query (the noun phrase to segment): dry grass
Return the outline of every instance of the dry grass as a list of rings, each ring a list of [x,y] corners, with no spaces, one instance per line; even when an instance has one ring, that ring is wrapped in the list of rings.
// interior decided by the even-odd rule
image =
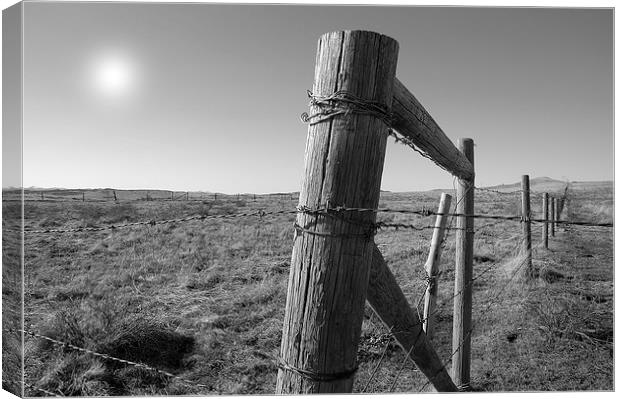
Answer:
[[[238,393],[272,394],[277,370],[274,360],[279,349],[293,234],[291,215],[159,225],[109,231],[26,236],[25,324],[32,330],[86,348],[150,365],[205,387],[58,347],[30,337],[26,341],[26,378],[29,383],[61,394],[82,396]],[[576,281],[611,285],[611,249],[602,244],[592,251],[599,261],[598,267],[584,268],[578,277],[571,269],[571,262],[554,263],[562,253],[558,243],[568,240],[574,249],[584,237],[577,231],[560,233],[550,253],[537,248],[534,259],[540,278],[528,283],[520,276],[504,288],[519,264],[520,223],[508,222],[480,229],[475,245],[475,276],[486,270],[474,283],[474,317],[472,383],[475,389],[498,391],[576,389],[612,389],[612,376],[582,377],[580,384],[565,381],[575,372],[564,360],[581,356],[580,364],[612,364],[603,347],[610,344],[610,303],[595,298],[593,286],[576,285]],[[268,211],[293,208],[297,202],[283,196],[199,201],[65,202],[27,202],[25,208],[26,226],[31,229],[88,226],[178,217],[193,214],[226,214],[261,209]],[[366,308],[358,358],[360,365],[354,390],[358,392],[409,392],[419,390],[427,381],[404,356],[380,321]],[[418,307],[425,288],[423,267],[432,231],[390,230],[380,232],[375,239],[411,304]],[[452,232],[448,237],[442,258],[437,334],[434,343],[441,358],[448,359],[451,352],[451,332],[454,250]],[[381,207],[436,208],[440,192],[420,193],[382,193]],[[476,199],[476,213],[518,214],[519,198],[479,192]],[[431,225],[434,219],[397,214],[380,214],[380,221]],[[580,210],[601,202],[600,193],[594,198],[576,196],[568,206]],[[553,290],[557,286],[577,290],[562,302]],[[564,306],[577,316],[569,324],[557,314]],[[599,326],[585,314],[605,314]],[[548,369],[555,368],[553,376],[536,366],[542,362]],[[548,280],[555,273],[574,277]],[[4,212],[11,215],[11,203],[5,203]],[[540,211],[533,199],[533,212]]]

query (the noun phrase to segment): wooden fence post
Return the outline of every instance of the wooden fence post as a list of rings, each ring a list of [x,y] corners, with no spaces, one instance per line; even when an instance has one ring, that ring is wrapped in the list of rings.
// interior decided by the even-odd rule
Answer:
[[[551,219],[550,224],[551,222],[551,236],[554,237],[555,235],[555,226],[556,206],[556,198],[552,197],[550,202],[551,208],[550,213]]]
[[[113,190],[114,200],[115,201],[117,201],[117,195],[115,190]]]
[[[288,288],[276,389],[276,394],[321,393],[350,393],[353,387],[354,375],[357,368],[357,352],[374,244],[373,235],[376,212],[341,212],[338,218],[318,212],[299,212],[297,217]],[[342,206],[377,209],[388,130],[381,114],[360,110],[349,112],[355,105],[337,98],[331,102],[332,114],[318,116],[329,109],[318,104],[311,105],[309,121],[304,172],[299,205],[314,209]],[[313,89],[315,96],[331,96],[337,91],[390,110],[399,43],[386,36],[364,30],[325,33],[319,40]]]
[[[470,384],[471,344],[472,282],[473,266],[473,250],[474,228],[474,178],[466,180],[458,178],[456,194],[457,214],[470,215],[457,217],[455,268],[455,288],[452,350],[453,354],[452,369],[452,379],[459,389],[466,389]],[[459,148],[472,165],[474,165],[474,144],[472,138],[459,139]]]
[[[82,201],[85,202],[85,192],[82,192]]]
[[[218,200],[217,199],[217,193],[214,193],[214,201]]]
[[[448,194],[442,192],[438,211],[439,215],[437,215],[429,253],[425,266],[428,280],[428,283],[425,295],[424,314],[423,328],[428,338],[432,340],[433,329],[435,322],[434,312],[435,308],[437,291],[437,280],[439,269],[439,265],[444,235],[452,197]]]
[[[542,209],[545,222],[543,224],[542,229],[542,233],[543,245],[545,249],[548,249],[548,231],[549,209],[549,194],[544,192],[543,197],[543,202]]]
[[[522,250],[525,257],[526,272],[528,276],[532,274],[532,255],[531,232],[531,219],[530,196],[530,190],[529,175],[522,175],[522,181],[521,185],[522,193],[522,224],[524,240]]]
[[[186,201],[189,201],[189,192],[186,192],[185,197]]]

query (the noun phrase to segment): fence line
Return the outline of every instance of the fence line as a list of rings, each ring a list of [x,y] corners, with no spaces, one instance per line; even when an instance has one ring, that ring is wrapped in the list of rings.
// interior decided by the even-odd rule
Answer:
[[[496,290],[497,294],[488,304],[484,310],[479,314],[483,315],[486,314],[502,295],[507,292],[506,289],[514,280],[514,278],[518,275],[520,270],[524,266],[528,264],[525,258],[520,263],[518,267],[514,270],[511,276],[506,283],[505,283]],[[452,360],[455,354],[460,348],[456,348],[449,357],[444,363],[445,368]],[[468,336],[471,336],[477,324],[473,323],[471,327],[467,333]],[[419,392],[423,391],[431,382],[430,378],[420,389]],[[460,390],[465,390],[470,388],[469,383],[465,386],[459,386]]]
[[[476,219],[485,219],[505,221],[523,221],[523,217],[519,215],[509,216],[485,214],[445,213],[441,213],[426,209],[417,210],[409,209],[402,209],[382,208],[376,209],[338,207],[334,208],[318,208],[314,210],[299,210],[257,211],[232,214],[206,215],[196,215],[173,219],[144,221],[121,224],[90,227],[80,227],[65,229],[51,229],[29,230],[3,229],[4,232],[35,234],[61,233],[114,230],[139,226],[151,226],[167,224],[220,219],[231,219],[247,217],[260,217],[278,215],[293,215],[299,213],[331,214],[346,212],[365,212],[410,214],[424,217],[433,216],[470,217]],[[375,222],[375,228],[399,228],[423,230],[436,228],[430,225],[421,227],[409,224],[382,222]],[[600,223],[577,221],[555,220],[555,224],[591,227],[602,227],[613,228],[614,223]],[[531,218],[529,222],[540,223],[549,223],[550,220]],[[458,228],[448,227],[447,230],[462,230]]]
[[[197,387],[208,387],[194,382],[144,364],[129,361],[75,346],[37,333],[25,332],[29,335],[37,338],[47,340],[58,346],[65,347],[90,354],[136,367],[144,368]],[[198,216],[158,221],[138,222],[125,225],[124,227],[132,226],[160,224],[206,219],[230,219],[238,217],[244,217],[289,214],[297,214],[300,210],[281,210],[272,212],[265,212],[261,211],[227,215],[220,215]],[[499,219],[491,223],[476,227],[477,231],[509,221],[519,222],[521,217],[503,217],[499,215],[471,215],[477,218],[484,218]],[[442,214],[424,209],[420,210],[383,208],[375,212],[391,212],[424,216],[432,214],[440,215]],[[324,212],[328,213],[339,212],[365,212],[370,210],[361,208],[326,208],[312,212]],[[612,223],[592,224],[581,222],[572,222],[557,220],[558,224],[574,225],[590,227],[613,227]],[[475,281],[496,267],[498,262],[494,263],[472,278],[468,284],[469,287]],[[439,312],[441,308],[463,291],[459,291],[452,296],[445,299],[435,311],[425,318],[420,320],[421,325],[428,317]],[[376,226],[380,228],[391,227],[402,228],[411,227],[422,229],[413,225],[395,224],[391,226],[387,223],[378,222]],[[444,214],[452,217],[463,216],[463,214],[453,212]],[[54,394],[31,385],[31,388],[47,394]],[[106,227],[113,229],[120,226],[114,225]],[[459,228],[448,227],[449,230],[455,230]],[[53,233],[58,231],[50,230],[45,232]],[[522,261],[517,270],[523,267]],[[522,241],[517,243],[517,247],[521,245]],[[509,282],[515,278],[513,274]],[[532,221],[540,221],[533,218]],[[544,218],[539,222],[545,222]],[[430,228],[435,226],[424,226]]]

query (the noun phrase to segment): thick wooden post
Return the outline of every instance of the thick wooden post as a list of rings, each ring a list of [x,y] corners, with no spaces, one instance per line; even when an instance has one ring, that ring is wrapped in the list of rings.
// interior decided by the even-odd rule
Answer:
[[[452,369],[452,377],[455,384],[461,389],[467,389],[470,379],[472,291],[473,259],[474,219],[474,177],[468,180],[458,179],[456,194],[457,214],[471,215],[473,216],[457,216],[455,267],[455,290],[453,324],[453,333],[452,350],[453,354]],[[465,138],[459,140],[459,148],[472,165],[474,165],[474,144],[472,139]]]
[[[551,207],[550,211],[551,217],[551,222],[550,220],[551,228],[551,236],[554,237],[555,235],[555,226],[556,206],[556,198],[551,197]]]
[[[522,181],[521,185],[522,191],[522,224],[524,240],[523,243],[522,251],[525,257],[526,273],[531,276],[532,268],[532,255],[531,232],[531,219],[530,196],[530,192],[529,175],[522,175]]]
[[[389,269],[380,251],[375,245],[373,249],[372,263],[367,293],[367,300],[372,308],[387,328],[391,330],[396,340],[402,348],[431,382],[438,392],[453,392],[458,390],[423,330],[422,323],[417,313],[412,309],[392,273]]]
[[[297,217],[288,288],[276,390],[277,394],[312,393],[347,393],[352,391],[361,326],[374,244],[372,234],[376,217],[375,212],[342,212],[337,215],[301,211]],[[312,115],[331,111],[336,113],[310,120],[305,157],[305,171],[298,205],[313,209],[342,206],[376,209],[379,201],[380,187],[388,129],[382,117],[359,109],[349,112],[355,104],[333,99],[328,106],[312,105],[310,111]],[[398,42],[386,36],[367,31],[345,31],[325,34],[319,40],[313,89],[314,95],[324,97],[339,91],[390,110],[398,50]]]
[[[548,249],[548,231],[549,209],[549,194],[544,192],[543,197],[543,202],[542,209],[545,222],[543,223],[542,230],[542,235],[543,245],[545,249]]]
[[[439,205],[438,214],[435,223],[429,254],[425,265],[428,281],[425,297],[424,318],[423,328],[428,338],[432,340],[433,329],[435,322],[435,317],[434,313],[436,301],[439,266],[443,240],[449,212],[452,197],[448,194],[442,193]]]

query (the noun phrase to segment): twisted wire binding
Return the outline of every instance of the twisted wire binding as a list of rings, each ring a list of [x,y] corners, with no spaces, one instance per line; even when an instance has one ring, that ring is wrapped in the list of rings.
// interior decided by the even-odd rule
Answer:
[[[29,331],[18,329],[6,329],[7,332],[20,332],[32,336],[32,337],[42,339],[52,343],[54,345],[63,348],[67,348],[108,360],[114,361],[122,364],[156,372],[165,376],[197,387],[206,388],[210,388],[209,386],[185,379],[163,370],[144,364],[123,359],[106,354],[101,353],[88,349],[79,347],[75,345],[52,338],[44,335]]]
[[[383,121],[389,127],[391,126],[393,117],[388,107],[382,103],[361,98],[347,91],[341,90],[325,96],[315,94],[308,90],[306,91],[310,100],[309,106],[319,110],[311,114],[305,112],[301,114],[301,121],[311,126],[333,118],[339,115],[347,116],[351,114],[360,114],[373,116]]]
[[[369,239],[373,237],[377,229],[370,229],[366,232],[361,234],[357,234],[343,233],[339,234],[326,232],[320,232],[305,228],[301,226],[295,222],[294,227],[295,231],[303,234],[307,234],[317,236],[339,238],[364,238]]]
[[[278,368],[295,373],[308,380],[316,382],[330,382],[348,379],[352,377],[358,370],[357,366],[353,369],[335,373],[322,373],[312,370],[303,369],[293,366],[289,364],[283,359],[279,357],[277,364]]]

